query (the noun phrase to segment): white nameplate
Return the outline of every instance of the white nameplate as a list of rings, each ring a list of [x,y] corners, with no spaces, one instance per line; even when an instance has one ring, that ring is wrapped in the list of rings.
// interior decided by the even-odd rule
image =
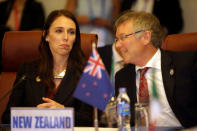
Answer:
[[[34,130],[41,131],[73,131],[74,123],[74,115],[73,108],[55,109],[46,109],[32,108],[12,107],[11,110],[11,130],[14,131],[36,131]]]

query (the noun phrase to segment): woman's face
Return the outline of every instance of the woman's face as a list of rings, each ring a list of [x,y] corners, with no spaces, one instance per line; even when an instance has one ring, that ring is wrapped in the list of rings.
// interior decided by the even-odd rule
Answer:
[[[50,49],[54,57],[55,56],[69,56],[71,49],[72,51],[73,43],[75,42],[76,36],[76,26],[74,22],[70,18],[63,16],[59,16],[54,20],[49,29],[49,32],[47,36],[46,37],[46,41],[48,41]]]

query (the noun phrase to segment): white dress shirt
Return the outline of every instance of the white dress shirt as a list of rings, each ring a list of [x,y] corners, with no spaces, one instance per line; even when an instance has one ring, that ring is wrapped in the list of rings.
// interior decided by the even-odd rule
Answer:
[[[150,13],[152,13],[154,4],[154,0],[136,0],[136,2],[132,5],[131,9],[135,11],[144,11]]]
[[[143,67],[136,66],[136,77],[137,95],[137,100],[139,100],[138,96],[139,86],[139,80],[140,74],[139,69],[146,67],[150,67],[146,73],[145,76],[146,77],[148,86],[149,94],[150,98],[152,95],[152,89],[151,91],[152,83],[152,79],[153,81],[152,75],[153,69],[155,73],[155,81],[158,95],[160,104],[161,104],[161,112],[159,116],[158,115],[156,122],[157,120],[156,126],[169,126],[180,127],[181,125],[177,118],[175,116],[168,102],[165,92],[163,82],[161,67],[161,53],[160,49],[158,49],[154,56],[150,59],[148,63]]]

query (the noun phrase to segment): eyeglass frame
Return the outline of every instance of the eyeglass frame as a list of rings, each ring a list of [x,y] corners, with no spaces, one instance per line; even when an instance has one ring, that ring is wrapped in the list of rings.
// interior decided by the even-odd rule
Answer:
[[[117,43],[118,41],[122,41],[132,35],[139,33],[143,31],[146,31],[144,30],[140,30],[129,34],[125,34],[117,38],[115,38],[114,43]]]

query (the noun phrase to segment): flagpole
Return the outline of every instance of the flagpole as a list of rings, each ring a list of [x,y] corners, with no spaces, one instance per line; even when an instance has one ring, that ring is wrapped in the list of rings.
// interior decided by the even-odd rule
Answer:
[[[94,108],[94,125],[95,131],[98,131],[98,110],[95,106]]]
[[[98,110],[95,106],[94,108],[94,125],[95,131],[98,131]],[[95,49],[96,47],[96,45],[94,41],[92,44],[92,49]]]

